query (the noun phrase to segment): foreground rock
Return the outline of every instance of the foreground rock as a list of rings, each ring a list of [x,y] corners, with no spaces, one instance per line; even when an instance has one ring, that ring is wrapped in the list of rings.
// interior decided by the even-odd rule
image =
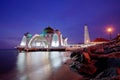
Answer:
[[[92,47],[89,47],[89,48],[78,51],[72,52],[70,58],[71,56],[72,61],[73,61],[70,66],[71,69],[81,75],[89,80],[91,79],[94,80],[120,80],[120,40],[118,40],[119,38],[118,37],[117,40],[110,41],[109,43],[97,45]]]

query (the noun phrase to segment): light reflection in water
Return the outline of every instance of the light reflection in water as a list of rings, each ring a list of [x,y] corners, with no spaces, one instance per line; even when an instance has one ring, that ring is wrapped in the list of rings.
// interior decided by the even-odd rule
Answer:
[[[25,79],[32,80],[47,80],[47,78],[51,75],[54,70],[54,69],[58,69],[66,59],[66,57],[64,55],[65,52],[29,52],[27,53],[19,53],[18,58],[17,65],[17,69],[19,73],[21,76],[19,76],[20,78],[20,80],[27,80]]]
[[[24,72],[24,71],[25,67],[24,69],[25,61],[25,54],[24,53],[20,53],[18,56],[17,67],[18,68],[20,73]]]
[[[62,55],[62,52],[51,52],[49,57],[52,65],[52,67],[57,68],[60,66],[62,65],[60,64],[64,63],[62,61],[62,57],[64,57],[64,55]]]

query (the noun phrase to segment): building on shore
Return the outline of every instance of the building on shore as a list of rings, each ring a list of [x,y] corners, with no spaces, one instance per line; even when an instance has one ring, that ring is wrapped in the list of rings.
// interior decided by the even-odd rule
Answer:
[[[88,28],[87,24],[85,24],[84,27],[84,44],[89,44],[90,42],[90,38]]]
[[[59,30],[55,30],[50,27],[46,27],[48,28],[45,28],[41,34],[36,34],[32,36],[29,32],[28,34],[28,32],[24,34],[20,44],[20,47],[29,48],[53,48],[66,47],[67,46],[67,42],[68,38],[63,38],[63,37],[60,31]]]

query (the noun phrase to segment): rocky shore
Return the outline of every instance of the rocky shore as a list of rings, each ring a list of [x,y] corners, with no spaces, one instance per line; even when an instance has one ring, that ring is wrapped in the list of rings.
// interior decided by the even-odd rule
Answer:
[[[75,72],[83,76],[83,79],[81,80],[120,80],[120,35],[118,36],[114,39],[110,41],[107,43],[97,45],[82,49],[83,50],[73,51],[70,56],[70,57],[72,61],[69,66],[70,66],[70,69]]]

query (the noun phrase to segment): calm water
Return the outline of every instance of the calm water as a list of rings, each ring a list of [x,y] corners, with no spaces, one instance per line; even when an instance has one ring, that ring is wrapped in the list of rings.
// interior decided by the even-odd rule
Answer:
[[[79,77],[78,75],[70,71],[68,65],[65,65],[64,62],[68,59],[69,59],[70,52],[30,52],[24,53],[26,52],[22,52],[20,53],[16,51],[18,50],[0,50],[0,80],[70,80],[71,77],[71,80],[75,80],[76,75],[77,76]],[[67,77],[66,75],[67,73]]]

